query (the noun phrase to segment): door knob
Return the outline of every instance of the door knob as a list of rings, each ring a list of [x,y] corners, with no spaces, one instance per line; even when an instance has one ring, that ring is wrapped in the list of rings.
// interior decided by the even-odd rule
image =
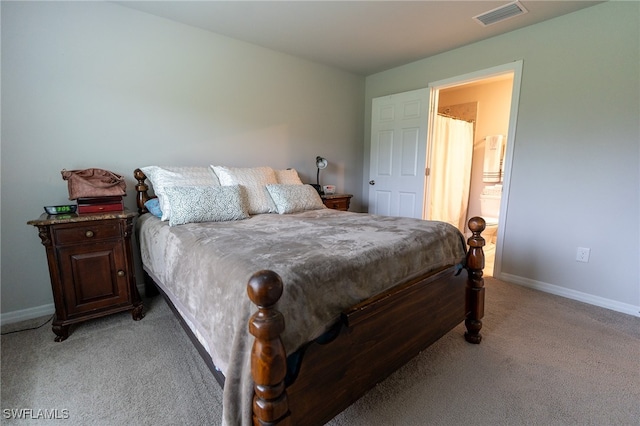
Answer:
[[[375,185],[375,180],[370,180],[369,183],[369,185],[373,185],[371,186]]]

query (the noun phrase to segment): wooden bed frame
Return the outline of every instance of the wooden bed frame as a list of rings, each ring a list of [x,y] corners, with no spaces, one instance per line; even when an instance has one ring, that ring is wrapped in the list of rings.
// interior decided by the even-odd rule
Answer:
[[[294,377],[288,374],[287,356],[280,338],[285,326],[283,315],[274,308],[283,291],[282,280],[274,271],[257,271],[250,279],[247,288],[249,298],[259,308],[248,323],[249,332],[255,337],[251,357],[251,372],[254,383],[253,425],[322,425],[352,404],[369,390],[463,321],[466,327],[465,340],[478,345],[481,340],[482,319],[484,315],[484,239],[480,234],[485,228],[485,221],[478,216],[469,220],[470,236],[465,268],[468,274],[462,273],[453,265],[397,285],[344,311],[338,324],[326,335],[307,344],[295,354],[300,363]],[[145,174],[139,169],[135,170],[138,212],[147,212],[144,203],[154,197],[149,194]],[[178,314],[178,317],[220,384],[224,385],[224,376],[215,368],[206,352]]]

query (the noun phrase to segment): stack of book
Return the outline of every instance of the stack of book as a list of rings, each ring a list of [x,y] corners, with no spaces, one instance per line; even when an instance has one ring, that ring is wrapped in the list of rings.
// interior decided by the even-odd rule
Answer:
[[[96,213],[116,211],[123,211],[124,207],[123,196],[108,196],[106,197],[78,198],[77,203],[78,206],[77,210],[79,214],[86,213]]]

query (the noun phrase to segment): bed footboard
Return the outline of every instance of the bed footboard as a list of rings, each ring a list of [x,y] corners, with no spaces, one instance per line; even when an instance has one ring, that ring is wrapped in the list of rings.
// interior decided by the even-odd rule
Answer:
[[[251,372],[254,382],[253,425],[288,425],[302,421],[307,425],[323,424],[361,396],[363,392],[395,370],[397,364],[405,361],[419,352],[420,344],[416,342],[410,352],[414,355],[400,354],[388,354],[388,365],[377,369],[379,376],[366,378],[367,384],[356,383],[355,379],[374,372],[367,370],[367,363],[357,362],[356,370],[334,371],[334,375],[350,383],[349,374],[353,375],[354,389],[344,389],[342,382],[338,385],[341,395],[329,392],[319,382],[318,377],[326,375],[326,371],[311,374],[311,379],[305,378],[297,388],[293,386],[290,400],[285,385],[286,365],[286,354],[280,336],[285,327],[283,315],[274,308],[283,291],[282,279],[274,271],[259,271],[250,278],[247,289],[251,301],[258,306],[258,310],[249,320],[249,330],[255,338],[251,355]],[[469,248],[466,260],[467,277],[466,284],[458,281],[463,277],[452,277],[444,270],[433,276],[416,281],[415,287],[405,287],[417,292],[416,286],[427,286],[437,295],[436,299],[450,299],[450,307],[441,304],[438,308],[442,319],[441,324],[423,324],[427,333],[412,340],[418,340],[426,335],[434,337],[428,342],[423,342],[422,348],[427,347],[433,340],[443,335],[464,320],[466,328],[465,338],[467,342],[477,344],[481,342],[482,319],[484,315],[484,287],[483,270],[485,262],[483,248],[485,241],[481,234],[486,225],[481,217],[473,217],[468,224],[472,234],[468,241]],[[336,351],[350,359],[354,359],[348,351],[372,342],[371,330],[357,331],[343,328],[341,334],[351,337],[357,333],[366,337],[361,342],[335,340]],[[337,367],[335,359],[325,356],[329,353],[310,351],[314,361],[326,362],[331,366]],[[298,406],[298,402],[307,405],[315,391],[321,401],[316,401],[310,406]],[[397,341],[391,340],[385,352],[392,352],[398,349]],[[399,293],[394,303],[403,298],[415,299]],[[419,319],[422,313],[414,310],[413,315],[418,317],[417,323],[423,323]],[[456,296],[448,296],[452,288],[460,288],[454,292]],[[390,305],[382,303],[384,312]],[[376,354],[384,350],[376,347]],[[390,322],[379,318],[375,321]],[[313,407],[320,407],[322,412]],[[429,308],[423,305],[428,313]],[[329,382],[336,383],[332,378]]]

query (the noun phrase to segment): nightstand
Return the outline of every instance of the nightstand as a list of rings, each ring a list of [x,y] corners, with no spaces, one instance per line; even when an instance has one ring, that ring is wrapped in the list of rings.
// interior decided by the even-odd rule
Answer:
[[[59,342],[68,338],[70,325],[114,313],[130,310],[135,321],[143,318],[143,305],[135,283],[135,270],[132,258],[131,239],[133,220],[138,214],[128,211],[88,214],[42,215],[37,219],[26,223],[38,227],[39,236],[46,250],[55,307],[55,314],[51,328],[56,335],[55,341]]]
[[[321,197],[323,202],[326,207],[337,210],[348,211],[350,203],[350,199],[352,198],[353,194],[322,194]]]

